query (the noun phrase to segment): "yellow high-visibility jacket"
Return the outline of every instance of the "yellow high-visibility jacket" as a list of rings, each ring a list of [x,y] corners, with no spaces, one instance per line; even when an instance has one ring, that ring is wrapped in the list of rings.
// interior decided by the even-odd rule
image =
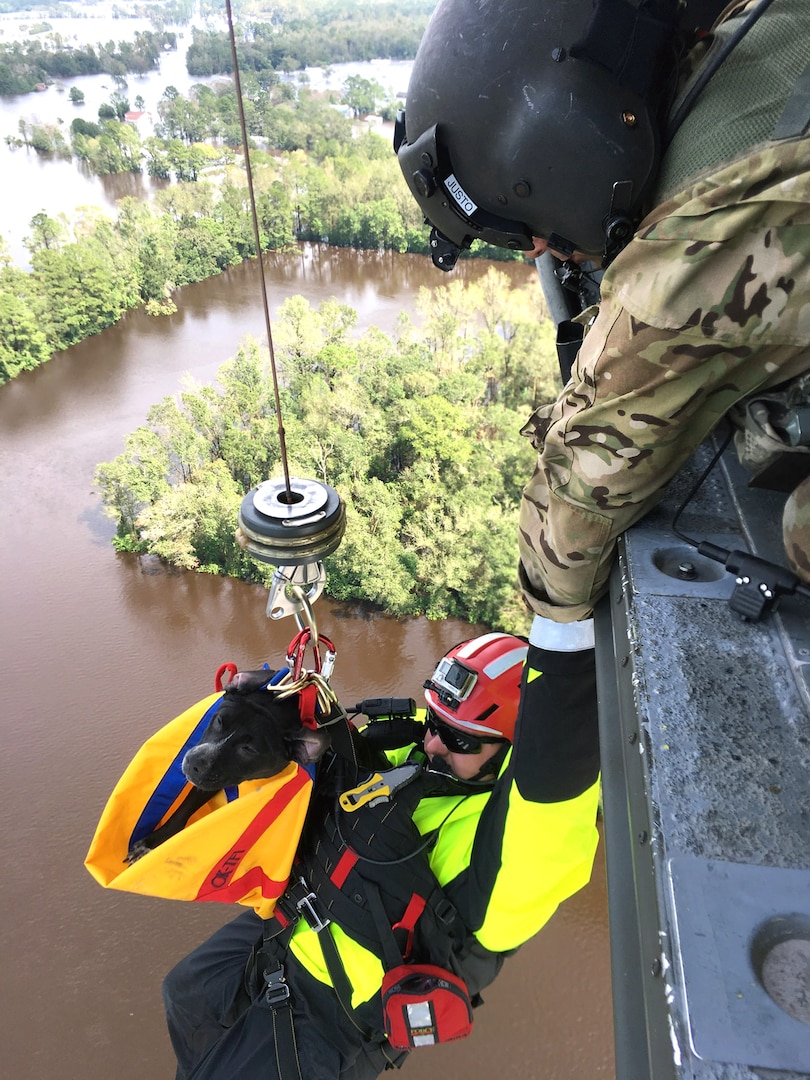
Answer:
[[[579,796],[563,802],[545,803],[528,801],[521,796],[510,767],[515,748],[511,748],[493,788],[471,795],[439,795],[421,799],[412,818],[422,836],[438,828],[438,837],[429,854],[429,865],[441,887],[474,889],[479,894],[474,905],[480,912],[469,929],[477,943],[490,953],[501,954],[515,949],[540,930],[563,901],[588,883],[598,842],[596,819],[599,791],[598,781]],[[381,960],[333,921],[323,933],[331,933],[353,989],[352,1004],[357,1007],[374,997],[381,987],[384,971]],[[332,985],[317,933],[302,918],[297,925],[289,945],[293,956],[321,983]],[[409,747],[386,754],[393,766],[420,752],[418,748]]]

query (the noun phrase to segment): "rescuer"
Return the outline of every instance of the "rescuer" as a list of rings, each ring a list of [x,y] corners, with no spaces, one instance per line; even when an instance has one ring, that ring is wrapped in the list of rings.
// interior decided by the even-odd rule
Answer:
[[[361,734],[352,731],[349,748],[336,746],[319,762],[310,809],[289,886],[272,919],[263,922],[251,911],[226,926],[174,968],[163,985],[167,1019],[178,1063],[177,1080],[367,1079],[403,1061],[409,1050],[465,1036],[481,991],[495,978],[507,956],[542,928],[561,902],[588,883],[597,843],[598,743],[593,710],[575,708],[564,722],[540,715],[516,722],[527,651],[526,639],[495,632],[458,644],[443,657],[425,686],[425,709],[414,716],[369,721]],[[568,673],[581,683],[583,703],[592,698],[592,664],[575,654]]]
[[[715,28],[674,59],[679,40],[676,0],[506,0],[496,5],[458,0],[440,0],[419,49],[394,141],[404,178],[430,225],[433,261],[447,270],[475,238],[536,256],[548,250],[561,261],[564,276],[575,283],[585,259],[604,269],[600,304],[578,317],[579,334],[586,332],[569,380],[556,401],[538,408],[521,431],[538,451],[536,471],[524,489],[519,521],[520,577],[523,595],[534,616],[527,669],[545,673],[524,687],[521,710],[568,715],[565,681],[551,684],[549,671],[564,676],[573,654],[593,645],[592,608],[606,588],[618,536],[653,507],[661,491],[720,420],[739,402],[748,436],[751,397],[792,413],[806,476],[810,437],[810,136],[810,6],[803,0],[752,0],[729,5]],[[783,535],[797,577],[810,582],[810,480],[788,500]]]

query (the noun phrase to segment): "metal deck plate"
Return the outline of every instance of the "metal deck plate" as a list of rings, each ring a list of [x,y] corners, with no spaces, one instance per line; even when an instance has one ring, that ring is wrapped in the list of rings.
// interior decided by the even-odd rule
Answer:
[[[805,960],[810,939],[810,871],[730,863],[679,855],[668,862],[670,885],[691,1043],[694,1053],[704,1060],[810,1073],[810,1024],[789,1014],[766,991],[756,971],[762,956],[761,941],[772,942],[780,927],[788,926],[788,948],[793,944],[794,963],[777,975],[789,1000],[797,1006],[797,1014],[806,1017],[810,1008],[810,964]]]

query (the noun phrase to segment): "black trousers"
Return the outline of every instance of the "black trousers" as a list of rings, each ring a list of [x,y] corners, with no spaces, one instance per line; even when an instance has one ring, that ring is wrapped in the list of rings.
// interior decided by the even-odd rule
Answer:
[[[245,988],[245,970],[253,948],[262,940],[262,922],[253,912],[247,912],[219,930],[172,969],[164,981],[163,995],[169,1032],[178,1064],[175,1080],[287,1080],[278,1071],[272,1013],[255,988]],[[377,1046],[365,1041],[349,1024],[332,989],[318,982],[288,955],[284,959],[286,979],[290,988],[297,1053],[302,1080],[371,1080],[383,1070],[387,1061]]]

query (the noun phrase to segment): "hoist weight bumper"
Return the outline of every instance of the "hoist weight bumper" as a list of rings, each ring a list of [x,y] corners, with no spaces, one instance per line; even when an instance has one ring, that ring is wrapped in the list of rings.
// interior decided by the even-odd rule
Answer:
[[[333,488],[312,480],[290,479],[291,502],[283,481],[279,480],[267,481],[248,492],[241,504],[239,514],[239,528],[242,546],[256,559],[277,566],[297,566],[321,560],[335,551],[340,544],[346,525],[345,505]]]

